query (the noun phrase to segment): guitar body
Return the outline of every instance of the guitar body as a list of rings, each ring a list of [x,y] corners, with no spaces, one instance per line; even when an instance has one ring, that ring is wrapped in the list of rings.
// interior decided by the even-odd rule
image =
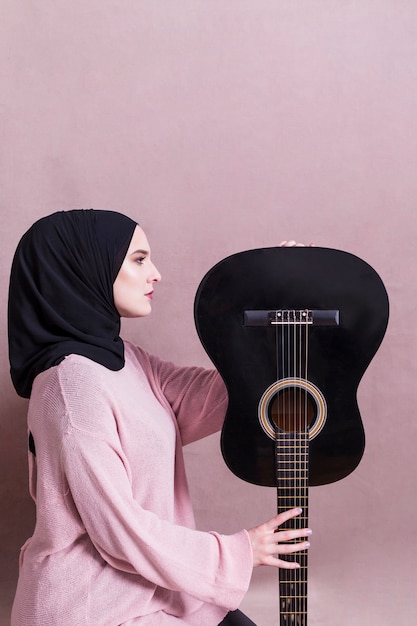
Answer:
[[[195,322],[201,342],[226,384],[229,402],[221,439],[223,457],[232,472],[245,481],[259,485],[277,487],[277,444],[274,431],[292,438],[293,431],[303,430],[295,422],[286,426],[279,414],[279,404],[306,402],[308,417],[306,430],[308,442],[308,485],[320,485],[337,481],[351,473],[361,460],[365,444],[364,431],[356,399],[359,382],[383,339],[388,319],[388,299],[383,283],[375,271],[366,262],[351,254],[331,249],[303,247],[285,248],[277,247],[240,252],[225,259],[212,268],[202,280],[195,298]],[[297,420],[294,405],[286,413],[289,420]],[[304,394],[307,400],[300,400],[298,394]]]

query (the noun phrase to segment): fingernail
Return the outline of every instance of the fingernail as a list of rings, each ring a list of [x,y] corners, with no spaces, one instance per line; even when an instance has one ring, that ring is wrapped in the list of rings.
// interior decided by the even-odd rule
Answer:
[[[310,546],[310,542],[306,542],[305,545],[306,548],[309,548]]]
[[[302,509],[301,508],[297,508],[296,510],[297,514],[301,514],[302,513]]]

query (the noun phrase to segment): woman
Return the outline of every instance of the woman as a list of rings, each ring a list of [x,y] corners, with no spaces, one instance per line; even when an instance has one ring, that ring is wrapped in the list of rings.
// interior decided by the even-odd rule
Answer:
[[[119,337],[120,317],[142,317],[150,314],[153,290],[161,277],[153,262],[145,232],[131,218],[109,211],[80,210],[56,213],[36,222],[20,241],[13,261],[9,295],[9,349],[12,379],[18,394],[30,398],[28,416],[31,450],[29,457],[31,494],[37,504],[35,532],[22,548],[19,579],[12,614],[12,626],[70,626],[167,625],[214,626],[218,624],[253,623],[236,610],[248,587],[253,566],[266,565],[289,568],[298,567],[275,556],[307,548],[307,540],[294,545],[285,541],[308,537],[310,529],[275,532],[280,523],[301,513],[295,509],[254,528],[228,536],[195,530],[181,446],[221,429],[228,398],[218,373],[194,367],[184,368],[162,361]]]

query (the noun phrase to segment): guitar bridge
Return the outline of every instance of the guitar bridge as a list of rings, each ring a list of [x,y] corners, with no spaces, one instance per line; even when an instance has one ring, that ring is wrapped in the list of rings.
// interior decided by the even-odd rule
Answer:
[[[339,310],[317,310],[303,309],[299,310],[291,309],[279,309],[277,310],[248,310],[244,311],[244,326],[256,327],[257,326],[271,326],[278,325],[283,326],[302,325],[325,326],[339,326]]]

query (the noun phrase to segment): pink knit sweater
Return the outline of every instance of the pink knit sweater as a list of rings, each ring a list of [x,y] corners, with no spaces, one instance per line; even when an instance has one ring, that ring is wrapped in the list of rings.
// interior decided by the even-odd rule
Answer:
[[[34,534],[22,548],[19,579],[12,615],[12,626],[96,626],[164,625],[216,626],[229,610],[238,606],[249,585],[252,569],[252,555],[248,533],[244,531],[228,536],[195,530],[181,446],[219,430],[225,413],[226,396],[223,384],[217,374],[200,368],[179,368],[154,357],[126,342],[126,363],[122,370],[114,372],[81,356],[71,355],[59,364],[36,377],[29,406],[28,425],[34,437],[37,453],[36,462],[30,457],[30,487],[37,506],[37,519]]]

